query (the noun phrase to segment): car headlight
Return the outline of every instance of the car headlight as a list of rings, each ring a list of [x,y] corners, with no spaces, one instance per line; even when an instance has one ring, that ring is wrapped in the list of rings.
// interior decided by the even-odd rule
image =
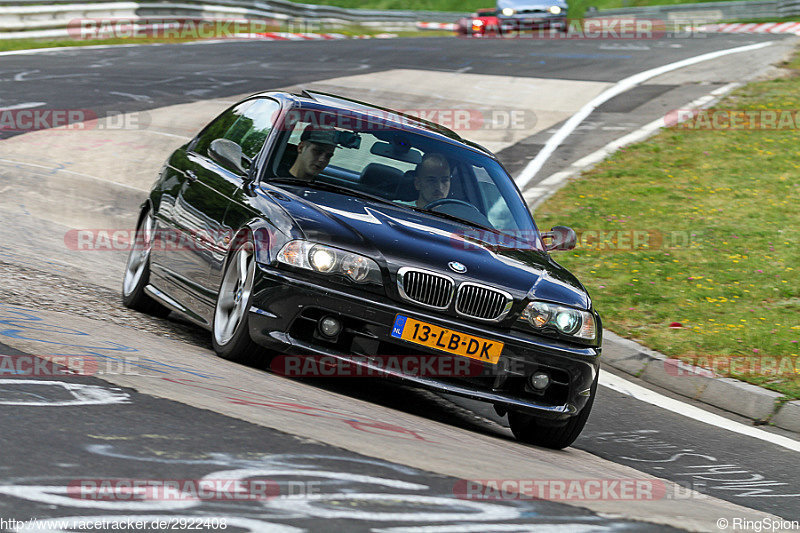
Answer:
[[[294,240],[285,244],[277,255],[277,261],[284,264],[325,274],[340,274],[355,282],[362,283],[372,282],[382,284],[382,279],[379,266],[375,261],[362,255],[321,244],[303,240]]]
[[[502,10],[502,14],[506,16],[511,16],[515,14],[515,10],[512,8],[505,8]]]
[[[594,316],[589,312],[546,302],[534,301],[529,303],[520,316],[520,320],[524,320],[536,330],[555,329],[562,334],[588,340],[594,340],[597,334]]]
[[[561,13],[562,12],[562,8],[560,6],[554,5],[549,7],[549,12],[554,15],[557,15]]]

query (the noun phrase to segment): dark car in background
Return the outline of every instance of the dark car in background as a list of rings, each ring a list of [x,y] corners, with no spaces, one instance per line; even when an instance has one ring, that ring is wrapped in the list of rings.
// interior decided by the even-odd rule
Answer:
[[[500,415],[508,413],[511,429],[519,440],[557,449],[570,445],[583,429],[597,390],[602,327],[587,291],[573,275],[551,258],[550,250],[574,248],[575,232],[562,226],[540,234],[516,185],[492,153],[440,126],[386,109],[323,93],[266,92],[251,97],[229,108],[169,158],[139,213],[136,244],[126,266],[121,298],[128,307],[162,315],[173,310],[210,331],[214,349],[223,359],[252,363],[263,357],[321,357],[354,364],[419,386],[492,403]],[[323,127],[331,144],[328,164],[309,180],[292,173],[310,129]],[[417,372],[414,365],[395,367],[383,364],[385,356],[415,361],[430,355],[470,363],[466,374]],[[435,158],[449,169],[434,178],[449,186],[438,200],[422,202],[420,164],[425,158]]]

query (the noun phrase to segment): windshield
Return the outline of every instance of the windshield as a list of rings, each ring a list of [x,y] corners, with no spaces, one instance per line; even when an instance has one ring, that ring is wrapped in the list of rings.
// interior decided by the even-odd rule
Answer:
[[[443,141],[399,129],[394,126],[347,117],[349,127],[343,127],[342,116],[312,111],[296,114],[299,119],[290,121],[269,165],[272,175],[287,178],[299,178],[316,183],[334,185],[380,198],[402,208],[422,210],[451,219],[456,219],[484,231],[473,236],[480,241],[494,240],[498,244],[502,244],[496,235],[502,234],[517,247],[522,240],[537,248],[539,241],[532,218],[509,176],[495,160],[480,153]],[[496,236],[488,240],[484,232]]]

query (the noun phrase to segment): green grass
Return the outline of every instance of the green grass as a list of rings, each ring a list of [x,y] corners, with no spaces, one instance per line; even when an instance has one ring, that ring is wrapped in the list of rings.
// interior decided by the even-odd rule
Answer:
[[[568,13],[571,18],[581,18],[588,7],[593,6],[600,10],[657,5],[672,5],[688,3],[712,2],[717,0],[571,0],[567,0],[569,11]]]
[[[608,329],[671,356],[727,358],[731,357],[776,358],[782,375],[757,369],[731,375],[800,399],[800,178],[800,122],[792,129],[691,130],[678,127],[664,130],[650,140],[622,150],[558,192],[536,212],[537,221],[543,229],[562,223],[581,231],[649,231],[663,241],[649,249],[603,250],[590,246],[558,254],[555,258],[576,273],[589,289]],[[717,105],[716,109],[799,110],[800,102],[800,58],[786,65],[793,73],[791,77],[748,84]],[[671,322],[682,323],[681,329],[669,328]]]
[[[141,39],[123,39],[92,40],[65,39],[61,40],[25,39],[8,39],[0,40],[0,51],[10,51],[31,49],[60,47],[81,46],[118,44],[149,44],[167,42],[176,42],[175,40]]]

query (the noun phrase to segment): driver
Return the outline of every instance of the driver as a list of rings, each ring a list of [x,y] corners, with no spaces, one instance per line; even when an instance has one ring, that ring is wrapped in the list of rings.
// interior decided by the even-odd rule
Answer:
[[[337,132],[334,128],[311,125],[310,124],[304,129],[297,147],[298,154],[293,165],[289,168],[289,172],[293,177],[312,181],[327,166],[337,146]]]
[[[416,168],[414,184],[419,194],[418,198],[413,205],[419,208],[424,208],[432,202],[445,198],[449,195],[451,181],[450,174],[450,168],[447,159],[442,155],[438,153],[426,153]]]

